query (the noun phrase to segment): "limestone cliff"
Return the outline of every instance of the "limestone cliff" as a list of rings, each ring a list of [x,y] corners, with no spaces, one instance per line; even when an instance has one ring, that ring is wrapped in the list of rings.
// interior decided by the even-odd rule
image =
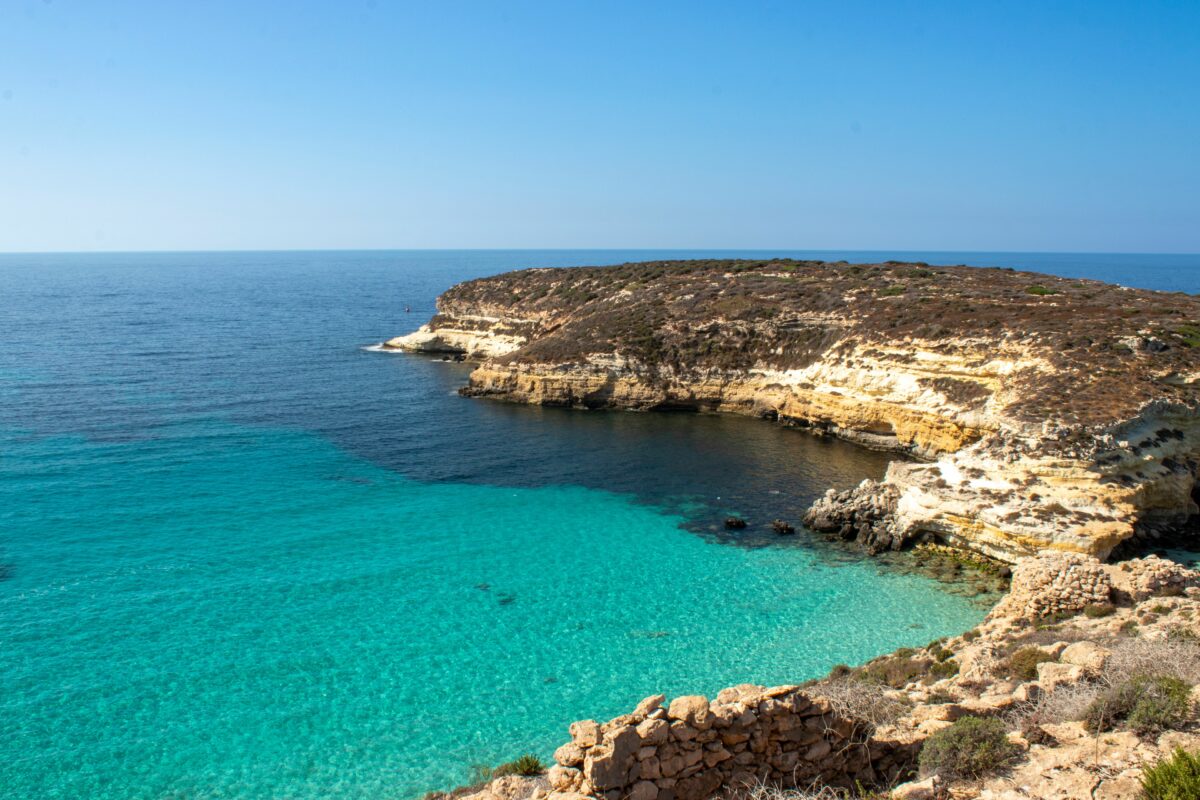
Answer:
[[[385,348],[462,353],[481,360],[463,393],[513,401],[584,408],[681,409],[748,414],[922,457],[928,462],[895,461],[882,485],[887,513],[859,521],[832,496],[812,521],[853,538],[869,528],[871,542],[894,546],[924,535],[1008,561],[1046,547],[1104,556],[1135,532],[1181,523],[1198,510],[1192,496],[1200,466],[1200,298],[1006,270],[896,263],[872,264],[730,260],[643,263],[606,267],[525,270],[460,284],[439,298],[438,313],[421,331],[388,341]]]

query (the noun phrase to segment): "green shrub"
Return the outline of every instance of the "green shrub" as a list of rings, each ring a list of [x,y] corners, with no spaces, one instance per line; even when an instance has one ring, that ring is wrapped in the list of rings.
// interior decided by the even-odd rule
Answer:
[[[535,754],[524,754],[513,761],[501,765],[493,771],[492,777],[501,777],[511,775],[534,776],[539,775],[546,771],[545,766]]]
[[[925,742],[919,756],[920,771],[923,775],[936,774],[947,780],[962,778],[977,778],[1003,766],[1018,754],[1020,748],[1008,741],[1003,723],[996,719],[976,717],[966,717],[935,733]]]
[[[1044,662],[1052,662],[1057,660],[1052,654],[1040,648],[1031,646],[1022,648],[1013,653],[1002,665],[1003,672],[1012,677],[1024,681],[1034,680],[1038,677],[1037,665]]]
[[[1138,675],[1110,688],[1090,704],[1085,713],[1084,722],[1089,731],[1096,733],[1122,725],[1139,734],[1179,727],[1191,714],[1190,692],[1192,687],[1175,677]]]
[[[836,678],[848,676],[855,671],[849,666],[845,664],[838,664],[832,667],[827,677],[832,678]]]
[[[882,297],[897,296],[905,293],[906,287],[896,285],[895,286],[891,286],[878,290],[877,294]]]
[[[928,666],[928,662],[911,658],[905,658],[887,657],[867,664],[858,674],[861,679],[900,688],[924,674]]]
[[[1188,347],[1200,347],[1200,326],[1186,324],[1173,332],[1182,339],[1183,344]]]
[[[1122,634],[1129,636],[1137,636],[1139,627],[1137,622],[1133,620],[1128,620],[1120,625],[1119,630]]]
[[[1177,748],[1171,758],[1162,760],[1145,770],[1142,779],[1142,800],[1193,800],[1200,797],[1200,756],[1194,755]]]
[[[1048,288],[1039,284],[1028,286],[1025,291],[1028,294],[1041,296],[1059,294],[1058,290]]]
[[[1102,603],[1100,604],[1090,604],[1084,607],[1083,611],[1084,615],[1090,618],[1098,618],[1110,616],[1116,612],[1115,606],[1109,603]]]
[[[973,641],[978,638],[982,634],[976,629],[972,629],[962,634],[962,639],[968,642]]]
[[[1167,635],[1168,640],[1175,641],[1182,641],[1200,644],[1200,637],[1191,629],[1180,627],[1174,627],[1168,630]]]
[[[959,665],[954,659],[949,659],[944,661],[939,661],[933,664],[929,668],[929,672],[932,677],[939,680],[951,677],[959,673]]]

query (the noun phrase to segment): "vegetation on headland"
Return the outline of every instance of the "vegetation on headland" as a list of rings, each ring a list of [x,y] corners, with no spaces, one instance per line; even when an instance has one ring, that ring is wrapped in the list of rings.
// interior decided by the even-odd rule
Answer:
[[[957,340],[1016,341],[1037,351],[1052,369],[1040,369],[1025,376],[1033,383],[1014,396],[1008,413],[1028,420],[1051,418],[1067,424],[1094,424],[1127,414],[1151,400],[1191,397],[1188,387],[1158,378],[1172,372],[1185,373],[1195,369],[1194,345],[1200,341],[1200,299],[1186,294],[1148,291],[1011,270],[898,263],[856,264],[783,259],[707,260],[632,263],[613,266],[521,270],[463,283],[444,293],[439,302],[443,314],[487,312],[521,322],[530,341],[515,352],[496,358],[497,363],[579,363],[596,354],[618,354],[663,371],[744,370],[754,367],[785,370],[805,367],[850,336],[861,342],[889,342],[917,339],[952,351]],[[980,392],[978,383],[942,376],[937,390],[951,397]]]

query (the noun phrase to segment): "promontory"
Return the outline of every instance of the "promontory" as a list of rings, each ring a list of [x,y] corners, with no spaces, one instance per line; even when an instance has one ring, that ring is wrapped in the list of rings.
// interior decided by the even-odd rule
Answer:
[[[605,267],[529,269],[461,283],[439,297],[437,314],[417,332],[385,342],[384,348],[463,355],[480,361],[462,392],[471,396],[591,409],[684,410],[746,414],[910,455],[891,464],[883,480],[824,497],[809,513],[809,524],[882,549],[924,538],[1008,562],[1049,548],[1106,557],[1124,541],[1181,528],[1197,513],[1196,482],[1200,462],[1200,298],[1004,269],[891,262],[859,264],[772,259],[651,262]]]

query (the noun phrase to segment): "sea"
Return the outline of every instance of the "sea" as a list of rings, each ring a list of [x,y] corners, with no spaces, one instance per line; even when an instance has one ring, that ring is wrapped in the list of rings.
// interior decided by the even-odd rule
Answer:
[[[796,683],[882,653],[969,629],[984,617],[990,597],[892,564],[859,557],[805,532],[780,538],[767,527],[775,517],[794,521],[823,490],[881,477],[891,456],[756,420],[718,416],[541,409],[459,397],[471,366],[423,356],[372,352],[370,346],[426,322],[438,294],[459,281],[513,269],[693,257],[790,257],[1014,267],[1169,291],[1200,292],[1200,256],[932,252],[445,251],[0,254],[0,797],[33,800],[412,798],[470,780],[473,769],[532,753],[547,761],[574,719],[611,717],[652,693],[711,695],[727,685]],[[750,521],[745,531],[725,532],[721,520],[734,513]]]

